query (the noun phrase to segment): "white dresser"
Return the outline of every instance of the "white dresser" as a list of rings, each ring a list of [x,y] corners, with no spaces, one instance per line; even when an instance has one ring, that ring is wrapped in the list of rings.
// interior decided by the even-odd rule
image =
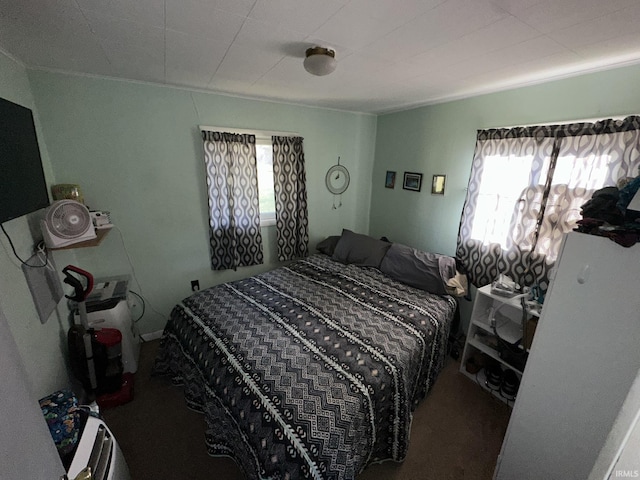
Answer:
[[[587,480],[640,368],[640,244],[625,248],[606,238],[572,232],[566,235],[554,278],[549,288],[518,395],[495,471],[497,480],[529,479]]]

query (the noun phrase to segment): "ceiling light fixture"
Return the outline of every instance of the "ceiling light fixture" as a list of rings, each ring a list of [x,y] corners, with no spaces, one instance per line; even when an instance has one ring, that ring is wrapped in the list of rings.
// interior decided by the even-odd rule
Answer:
[[[335,51],[331,49],[316,46],[306,50],[306,57],[304,61],[304,67],[306,71],[314,75],[323,76],[331,73],[336,69]]]

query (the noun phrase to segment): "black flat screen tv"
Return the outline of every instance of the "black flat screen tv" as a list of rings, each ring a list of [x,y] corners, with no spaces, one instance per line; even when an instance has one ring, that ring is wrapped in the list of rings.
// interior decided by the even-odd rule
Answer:
[[[0,224],[49,206],[48,194],[32,112],[30,109],[0,98]]]

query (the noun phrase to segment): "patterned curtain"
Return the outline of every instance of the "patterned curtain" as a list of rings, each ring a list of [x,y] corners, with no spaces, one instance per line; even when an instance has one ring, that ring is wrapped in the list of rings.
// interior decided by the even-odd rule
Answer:
[[[202,131],[209,203],[211,263],[213,270],[235,269],[239,266],[249,266],[263,263],[262,240],[260,226],[255,139],[255,135]]]
[[[503,129],[481,130],[478,134],[467,195],[461,218],[457,244],[457,255],[469,272],[471,281],[477,286],[489,284],[501,273],[505,273],[522,285],[538,284],[545,290],[548,286],[548,273],[557,258],[563,234],[573,229],[580,218],[580,209],[591,197],[595,191],[606,186],[615,186],[618,180],[634,176],[640,162],[640,117],[634,116],[621,120],[605,120],[594,123],[584,123]]]
[[[275,195],[278,255],[278,260],[283,261],[308,256],[309,252],[308,247],[308,216],[306,182],[306,177],[304,164],[303,137],[292,137],[272,136],[273,152],[274,188]]]

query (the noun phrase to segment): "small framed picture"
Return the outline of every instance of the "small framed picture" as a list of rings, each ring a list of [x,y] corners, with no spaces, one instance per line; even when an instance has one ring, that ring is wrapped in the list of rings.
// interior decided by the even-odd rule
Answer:
[[[421,190],[422,178],[422,174],[420,173],[408,172],[404,172],[403,189],[415,191],[419,192]]]
[[[385,183],[385,188],[389,188],[393,189],[395,186],[396,171],[388,171],[386,172]]]
[[[433,175],[432,184],[432,188],[431,193],[435,195],[444,195],[445,189],[446,175]]]

